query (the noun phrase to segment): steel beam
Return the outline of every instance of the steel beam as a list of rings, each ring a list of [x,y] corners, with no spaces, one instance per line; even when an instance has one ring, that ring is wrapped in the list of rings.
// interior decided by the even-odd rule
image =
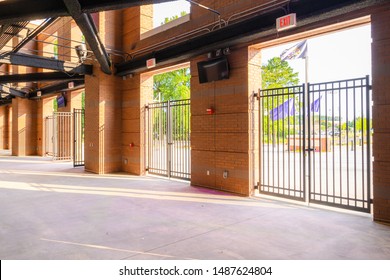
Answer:
[[[14,53],[3,55],[0,56],[0,63],[33,67],[53,70],[67,72],[71,74],[75,73],[77,74],[81,74],[92,75],[92,65],[83,65],[85,64],[80,65],[76,63],[48,58],[38,56],[34,55]]]
[[[12,104],[12,98],[0,98],[0,106],[4,106]]]
[[[57,18],[48,18],[39,26],[36,28],[30,33],[27,34],[29,35],[25,38],[17,45],[15,47],[12,51],[14,53],[18,52],[21,48],[22,48],[30,41],[34,38],[36,37],[53,23]]]
[[[153,4],[176,1],[174,0],[119,0],[114,1],[98,0],[92,1],[84,0],[79,0],[81,7],[82,12],[91,13],[102,11],[122,9],[137,6]]]
[[[28,94],[29,99],[38,99],[37,92],[41,90],[41,96],[49,95],[50,94],[54,94],[65,91],[73,91],[84,87],[85,83],[84,80],[74,80],[74,87],[71,89],[68,88],[68,82],[63,82],[52,85],[51,85],[37,89],[33,91]]]
[[[76,0],[63,0],[67,9],[69,13],[73,18],[79,27],[85,37],[86,41],[92,50],[101,67],[101,70],[105,73],[111,75],[112,73],[111,68],[111,63],[109,57],[101,40],[94,22],[92,18],[89,14],[82,13],[80,3]]]
[[[266,36],[263,34],[276,34],[275,26],[276,18],[286,15],[284,11],[280,6],[258,12],[252,17],[202,35],[183,41],[177,43],[159,50],[154,50],[126,62],[115,65],[116,71],[116,75],[123,76],[133,73],[138,73],[147,70],[146,63],[148,59],[155,58],[158,66],[163,66],[189,59],[218,49],[244,43],[248,43]],[[291,11],[299,15],[302,21],[310,18],[314,20],[325,13],[330,13],[337,10],[344,14],[355,10],[364,9],[368,7],[386,2],[386,0],[364,0],[360,1],[342,0],[329,0],[325,1],[309,0],[302,0],[300,1],[291,1],[289,6]]]
[[[11,24],[3,24],[5,25],[1,25],[0,28],[0,38],[2,36],[10,25]]]
[[[9,83],[32,82],[38,82],[59,81],[67,81],[84,80],[85,76],[84,75],[74,74],[69,75],[69,74],[62,72],[45,72],[41,73],[36,73],[18,74],[4,75],[0,75],[0,83]]]
[[[26,96],[26,92],[18,90],[3,84],[0,84],[0,92],[3,92],[13,96],[18,97],[25,98]]]
[[[37,0],[15,0],[11,1],[0,1],[0,25],[9,23],[55,17],[69,16],[70,15],[63,1],[61,0],[49,0],[45,1]],[[122,9],[131,7],[151,4],[155,3],[170,2],[174,0],[115,0],[111,1],[107,0],[99,0],[95,1],[89,0],[80,0],[81,13],[92,13],[101,11]]]

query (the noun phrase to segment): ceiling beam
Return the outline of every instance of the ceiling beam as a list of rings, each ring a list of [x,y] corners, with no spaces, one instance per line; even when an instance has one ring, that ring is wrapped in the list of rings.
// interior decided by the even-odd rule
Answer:
[[[10,25],[11,24],[3,24],[5,25],[1,25],[0,28],[0,38],[2,36]]]
[[[91,75],[92,73],[92,65],[88,65],[65,61],[33,55],[17,53],[9,53],[11,54],[1,55],[0,58],[0,63],[6,64],[19,65],[47,69],[66,72],[71,74],[76,73],[76,74]]]
[[[33,0],[15,0],[11,1],[0,1],[0,24],[4,24],[16,22],[26,21],[49,18],[55,17],[68,16],[64,3],[60,0],[41,1]]]
[[[85,75],[75,74],[70,74],[72,75],[62,72],[42,72],[40,73],[34,73],[18,74],[4,75],[0,75],[0,83],[9,83],[32,82],[39,82],[60,81],[65,81],[84,80]]]
[[[21,48],[22,48],[29,42],[36,37],[53,23],[58,18],[49,18],[47,19],[30,33],[30,31],[27,36],[27,37],[23,39],[20,43],[16,45],[12,51],[14,53],[18,52]]]
[[[75,21],[85,37],[86,41],[90,47],[99,63],[103,72],[110,75],[112,74],[111,68],[111,63],[109,57],[101,40],[94,22],[92,18],[89,14],[82,13],[80,3],[76,0],[63,0],[68,11]]]
[[[194,37],[159,50],[154,50],[131,60],[124,62],[115,65],[116,71],[115,75],[120,76],[124,76],[129,74],[142,72],[147,70],[146,63],[148,59],[155,58],[158,66],[163,66],[189,59],[222,48],[229,47],[243,43],[248,43],[261,38],[266,35],[276,34],[275,24],[277,18],[285,15],[285,11],[280,6],[258,12],[253,17],[234,23],[208,33]],[[325,1],[309,0],[301,0],[299,1],[290,1],[289,9],[299,16],[298,21],[304,22],[308,19],[318,20],[324,14],[329,13],[330,18],[336,15],[332,12],[337,11],[343,15],[352,11],[362,9],[385,2],[387,0],[363,0],[359,1],[343,0],[329,0]]]
[[[16,89],[3,84],[0,84],[0,92],[3,92],[13,96],[18,97],[25,98],[26,96],[26,92],[22,91]]]
[[[0,99],[0,106],[4,106],[12,104],[12,98],[9,96],[2,98],[1,96]]]
[[[127,8],[137,6],[153,4],[176,1],[174,0],[116,0],[112,1],[100,0],[91,1],[85,0],[79,0],[79,1],[81,5],[81,9],[83,12],[90,13],[98,12],[100,11],[115,10]]]
[[[34,38],[37,36],[48,27],[57,19],[55,18],[50,18],[48,19],[47,19],[43,22],[36,28],[31,32],[28,32],[28,35],[14,47],[10,53],[16,53],[22,48],[29,42]],[[0,32],[0,38],[1,36],[1,30]],[[3,63],[0,63],[0,67],[2,64]]]
[[[29,99],[36,99],[40,98],[37,94],[38,91],[41,91],[41,97],[46,95],[55,94],[60,92],[69,91],[73,91],[82,88],[84,88],[85,84],[84,80],[74,80],[74,87],[71,89],[68,88],[68,82],[63,82],[43,87],[30,92],[29,93],[28,95]]]
[[[13,0],[11,1],[0,1],[0,25],[29,20],[34,20],[55,17],[69,16],[70,15],[63,1],[61,0],[49,0],[45,1],[35,0]],[[88,0],[80,0],[81,12],[84,13],[91,13],[109,10],[115,10],[156,3],[169,2],[174,0],[114,0],[110,1],[106,0],[98,0],[94,1]]]

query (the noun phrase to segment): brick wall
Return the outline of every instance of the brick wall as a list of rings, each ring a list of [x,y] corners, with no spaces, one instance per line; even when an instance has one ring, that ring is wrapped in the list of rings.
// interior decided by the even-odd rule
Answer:
[[[6,123],[5,130],[5,144],[8,146],[3,148],[7,149],[12,150],[12,128],[13,110],[12,106],[7,106],[8,110],[7,109],[8,117],[8,126]]]
[[[21,156],[36,155],[38,151],[37,140],[37,101],[19,98],[14,98],[12,101],[13,114],[12,115],[12,155]],[[19,74],[32,73],[36,72],[36,69],[31,67],[17,66],[9,67],[9,71],[14,74]],[[35,41],[31,41],[22,48],[23,53],[35,54],[33,50],[37,48],[37,44]],[[26,91],[32,87],[32,83],[19,83],[18,87]],[[19,42],[19,38],[14,37],[12,42],[15,46]]]
[[[37,155],[42,156],[46,154],[46,146],[45,129],[46,131],[45,122],[45,118],[53,114],[53,101],[55,97],[50,97],[48,98],[44,98],[38,101],[37,108]]]
[[[390,136],[390,128],[388,119],[390,118],[390,55],[389,51],[390,47],[390,5],[386,8],[379,12],[372,15],[372,62],[373,106],[373,126],[374,130],[373,143],[373,150],[374,162],[373,167],[374,207],[374,219],[378,221],[383,221],[390,222],[390,148],[389,144]]]
[[[249,127],[248,125],[249,133],[249,185],[251,194],[253,194],[253,188],[260,180],[259,175],[260,166],[259,158],[260,154],[259,145],[259,101],[254,97],[254,93],[258,93],[258,91],[261,87],[261,53],[259,49],[255,48],[248,48],[248,92],[249,96],[248,100],[249,106]]]
[[[138,74],[128,78],[122,82],[122,147],[122,170],[134,174],[140,175],[145,173],[145,169],[144,162],[145,158],[144,153],[144,143],[143,139],[144,135],[144,106],[151,98],[150,92],[153,85],[153,80],[151,76],[147,75],[140,75]],[[151,29],[152,27],[152,11],[151,6],[141,6],[127,9],[123,11],[123,50],[130,51],[136,44],[139,41],[141,33]]]
[[[99,65],[94,63],[94,76],[86,76],[85,83],[85,169],[99,174],[121,171],[121,117],[122,113],[121,108],[121,87],[122,79],[113,75],[107,75],[102,72]],[[101,39],[104,44],[113,48],[120,48],[122,45],[122,30],[121,26],[122,20],[122,11],[113,11],[109,12],[99,13],[98,24],[101,36]]]
[[[5,136],[6,118],[6,106],[0,106],[0,149],[5,149]]]
[[[37,102],[31,100],[19,98],[14,98],[12,101],[13,112],[12,117],[12,155],[19,156],[37,155]]]
[[[250,195],[249,176],[250,159],[249,154],[249,119],[248,67],[248,48],[232,49],[232,54],[228,57],[230,65],[230,79],[202,84],[198,82],[197,61],[206,60],[206,55],[191,61],[191,142],[192,149],[191,156],[191,184],[213,188],[245,195]],[[211,115],[207,114],[207,108],[213,108],[215,113]],[[228,178],[223,178],[224,170],[228,172]]]

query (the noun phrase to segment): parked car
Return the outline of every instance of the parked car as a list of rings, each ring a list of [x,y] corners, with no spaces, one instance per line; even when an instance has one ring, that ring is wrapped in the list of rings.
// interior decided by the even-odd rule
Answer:
[[[335,131],[330,131],[329,134],[331,136],[339,136],[340,135],[340,131],[338,130],[333,130]]]

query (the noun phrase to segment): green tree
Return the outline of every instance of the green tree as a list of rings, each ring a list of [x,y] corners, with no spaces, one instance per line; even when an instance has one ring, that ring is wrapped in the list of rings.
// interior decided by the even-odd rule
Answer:
[[[294,72],[292,68],[289,65],[287,61],[282,61],[279,57],[275,57],[267,61],[269,62],[261,67],[262,71],[262,89],[266,89],[279,88],[297,85],[299,83],[298,72]]]
[[[283,95],[284,93],[289,93],[287,89],[283,90],[283,94],[279,91],[277,96],[264,97],[262,101],[262,106],[265,116],[263,119],[263,130],[266,138],[262,141],[277,143],[286,139],[287,135],[298,133],[295,130],[295,124],[299,123],[296,118],[300,116],[291,116],[281,119],[273,121],[268,113],[273,109],[279,106],[289,99],[291,98],[295,98],[295,110],[298,111],[301,104],[299,104],[298,99],[294,95],[288,94]],[[290,66],[287,61],[283,61],[278,57],[274,57],[261,67],[262,73],[262,89],[264,90],[269,89],[282,88],[299,85],[298,72],[295,72]]]
[[[158,100],[160,102],[171,100],[189,99],[190,95],[190,70],[191,69],[187,68],[177,70],[157,75],[154,76],[153,95],[154,100]],[[161,25],[165,24],[179,18],[179,15],[176,15],[169,18],[167,17]],[[188,14],[184,11],[180,12],[180,17]]]
[[[361,132],[367,129],[367,118],[363,118],[359,117],[356,120],[356,130]]]
[[[181,69],[157,75],[154,76],[154,83],[153,87],[154,93],[154,99],[161,102],[171,100],[188,99],[190,96],[190,68]]]
[[[177,18],[182,17],[186,15],[187,13],[186,11],[182,11],[180,14],[180,17],[179,15],[175,15],[169,18],[170,17],[166,17],[164,20],[164,22],[161,22],[161,25],[163,25],[174,20],[179,19]]]

